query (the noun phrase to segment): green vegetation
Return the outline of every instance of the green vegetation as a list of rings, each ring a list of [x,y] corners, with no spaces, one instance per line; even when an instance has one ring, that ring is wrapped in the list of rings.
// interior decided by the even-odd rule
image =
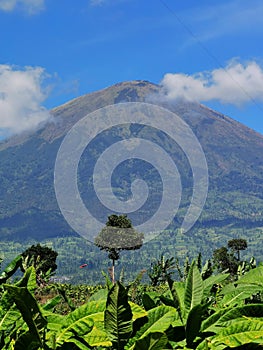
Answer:
[[[162,134],[146,127],[139,128],[134,125],[127,125],[114,131],[114,135],[106,132],[95,140],[90,150],[85,151],[79,165],[78,179],[81,196],[87,208],[91,210],[94,217],[106,221],[108,213],[103,211],[95,194],[89,186],[92,182],[92,171],[99,154],[114,142],[130,137],[139,137],[152,140],[169,153],[174,160],[180,174],[183,188],[182,199],[177,215],[169,230],[172,234],[158,240],[166,253],[174,257],[173,247],[181,247],[177,250],[181,255],[177,258],[196,256],[199,251],[206,252],[209,258],[214,249],[221,247],[228,239],[242,237],[245,231],[250,250],[247,254],[260,259],[263,253],[261,242],[263,205],[262,136],[253,132],[240,124],[203,106],[191,103],[179,103],[175,105],[165,105],[188,123],[200,142],[207,158],[209,173],[209,191],[206,204],[200,218],[193,229],[186,236],[180,236],[178,230],[190,203],[193,187],[190,165],[184,153],[177,144]],[[10,245],[25,244],[17,253],[21,252],[28,244],[43,243],[50,240],[58,252],[57,245],[61,244],[58,265],[59,274],[72,278],[75,262],[83,252],[81,245],[85,245],[86,257],[97,251],[80,241],[65,221],[58,208],[53,185],[53,174],[56,155],[65,134],[75,123],[89,113],[104,106],[126,101],[144,101],[152,92],[158,92],[160,87],[148,82],[126,82],[74,100],[53,110],[54,120],[60,120],[35,133],[11,139],[0,144],[1,159],[0,180],[0,227],[1,241],[9,244],[8,250],[1,248],[6,253],[13,249]],[[159,189],[158,172],[146,167],[146,162],[127,161],[127,166],[120,167],[114,176],[113,183],[114,193],[125,201],[130,195],[130,184],[137,175],[145,180],[151,189]],[[146,257],[159,256],[158,241],[144,247],[140,259],[147,268],[150,262]],[[138,216],[147,216],[147,212],[153,214],[160,203],[159,197],[154,195],[154,190],[148,204]],[[67,252],[74,245],[79,245],[78,249],[82,253]],[[92,271],[90,278],[92,284],[100,274],[101,267],[96,276]],[[123,261],[128,261],[131,255],[123,254]],[[135,266],[133,273],[143,267]],[[74,279],[79,282],[80,274]],[[64,250],[61,255],[62,245]]]
[[[228,272],[218,272],[210,259],[203,266],[200,253],[192,262],[186,259],[182,267],[177,259],[161,257],[151,265],[147,273],[153,277],[156,273],[157,278],[151,278],[152,286],[142,283],[143,270],[134,281],[126,285],[120,281],[113,283],[106,276],[106,285],[90,286],[76,286],[54,283],[38,286],[36,270],[33,259],[31,266],[27,268],[19,282],[12,283],[10,279],[19,267],[23,269],[23,258],[20,254],[0,275],[1,298],[0,303],[0,348],[6,350],[20,350],[25,349],[38,350],[97,349],[121,350],[206,349],[260,349],[263,345],[263,265],[244,265],[245,261],[240,261],[236,273],[232,275]],[[173,270],[177,270],[178,279],[174,278]]]
[[[42,246],[38,243],[37,245],[33,245],[24,251],[21,255],[23,259],[22,262],[22,266],[21,270],[24,272],[29,266],[34,266],[37,278],[37,283],[40,285],[48,282],[51,277],[54,273],[57,268],[56,260],[58,253],[50,248],[45,246]]]
[[[108,254],[108,258],[112,260],[112,266],[110,270],[113,283],[115,282],[115,261],[119,259],[121,250],[136,250],[141,248],[143,243],[143,234],[137,232],[133,227],[130,219],[125,215],[116,215],[114,214],[109,216],[105,226],[98,235],[95,240],[95,245],[99,247],[101,250],[105,250]]]

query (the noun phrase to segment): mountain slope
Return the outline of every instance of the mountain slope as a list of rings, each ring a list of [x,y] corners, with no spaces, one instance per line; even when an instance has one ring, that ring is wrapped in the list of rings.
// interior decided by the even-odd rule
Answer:
[[[262,158],[263,144],[263,136],[235,121],[200,104],[180,101],[169,103],[160,93],[161,87],[145,81],[134,81],[121,83],[97,92],[82,96],[52,110],[53,121],[35,132],[14,137],[0,145],[1,168],[0,173],[0,233],[3,240],[23,241],[31,238],[39,240],[60,236],[60,237],[76,235],[66,222],[60,212],[56,201],[53,183],[54,164],[59,147],[65,135],[76,122],[91,112],[108,105],[123,102],[144,101],[160,105],[178,114],[193,130],[203,148],[207,160],[209,173],[209,190],[206,204],[200,218],[194,227],[185,237],[186,241],[190,239],[203,247],[209,244],[208,240],[212,237],[215,247],[228,239],[230,231],[238,236],[246,231],[245,237],[250,241],[253,247],[252,253],[258,256],[262,253],[261,248],[257,246],[258,238],[262,232],[263,216],[263,162]],[[184,188],[181,205],[173,225],[169,228],[174,231],[179,227],[188,206],[192,191],[191,166],[179,146],[170,143],[168,147],[174,155]],[[87,180],[88,174],[87,169],[95,159],[90,160],[90,154],[85,156],[79,168],[80,187],[87,204],[92,206],[94,211],[102,210],[93,194],[88,199]],[[124,190],[121,179],[124,175],[128,177],[128,183],[133,179],[130,173],[131,166],[135,166],[135,173],[143,167],[135,162],[129,164],[117,178],[115,184],[121,195]],[[144,168],[144,172],[150,176],[150,183],[154,186],[159,177],[151,169]],[[147,129],[130,129],[131,135],[146,137]],[[151,210],[157,209],[159,197],[152,197],[152,203],[149,204]],[[156,135],[157,142],[162,142],[162,135]],[[104,146],[113,141],[106,137]],[[104,212],[102,220],[108,217]],[[210,237],[208,231],[213,233]]]

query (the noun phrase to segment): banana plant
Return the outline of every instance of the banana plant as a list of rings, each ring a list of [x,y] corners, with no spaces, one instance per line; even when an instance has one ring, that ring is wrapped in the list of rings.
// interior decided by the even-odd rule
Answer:
[[[61,300],[61,296],[57,296],[43,306],[39,305],[34,297],[34,291],[36,287],[36,274],[33,267],[28,269],[21,280],[14,285],[2,284],[5,290],[0,303],[0,348],[6,350],[18,350],[27,349],[36,350],[101,349],[122,350],[205,349],[222,349],[238,348],[242,346],[263,346],[263,303],[255,303],[251,296],[263,294],[263,266],[258,267],[241,276],[239,280],[218,289],[216,294],[210,292],[215,285],[221,285],[228,278],[229,274],[220,274],[203,280],[196,263],[192,262],[185,282],[174,282],[169,279],[169,289],[167,293],[157,296],[148,292],[143,299],[145,309],[129,300],[129,288],[125,288],[120,282],[116,282],[108,291],[105,289],[94,294],[87,303],[73,310],[65,316],[57,314],[52,311]]]
[[[47,350],[60,349],[72,349],[75,343],[77,349],[84,349],[86,350],[90,348],[84,337],[92,330],[94,321],[90,318],[85,307],[79,308],[69,314],[65,317],[55,314],[50,311],[60,300],[60,296],[55,298],[42,307],[37,302],[33,294],[36,287],[36,275],[34,267],[30,267],[25,273],[22,279],[15,285],[4,284],[5,292],[1,300],[0,309],[0,313],[2,317],[0,322],[1,348],[6,350],[43,349]],[[105,310],[105,302],[103,308]]]
[[[165,333],[175,321],[176,315],[176,310],[168,306],[160,306],[146,312],[143,308],[138,305],[133,303],[128,300],[128,291],[118,280],[112,287],[108,293],[105,312],[101,312],[91,315],[94,322],[94,329],[84,338],[90,346],[100,346],[104,348],[110,348],[116,350],[139,350],[146,350],[150,349],[155,350],[162,350],[169,340]]]
[[[22,256],[20,255],[19,254],[16,258],[11,261],[0,275],[0,284],[2,284],[6,282],[18,269],[19,268],[21,268],[22,264]]]

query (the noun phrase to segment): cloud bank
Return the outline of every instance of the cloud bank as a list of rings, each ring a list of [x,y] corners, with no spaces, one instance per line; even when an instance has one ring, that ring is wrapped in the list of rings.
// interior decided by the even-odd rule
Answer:
[[[45,73],[44,69],[40,67],[26,67],[20,70],[8,65],[0,65],[0,128],[1,134],[6,135],[17,134],[27,130],[34,129],[41,123],[47,122],[51,117],[48,111],[42,105],[43,101],[47,98],[47,94],[43,86],[43,82],[47,75]]]
[[[39,12],[44,9],[44,4],[45,0],[0,0],[0,10],[8,12],[10,12],[18,8],[20,8],[30,14],[34,14]]]
[[[183,98],[190,101],[205,102],[213,100],[216,100],[222,103],[231,104],[238,106],[248,102],[263,101],[263,70],[256,62],[252,61],[246,64],[242,64],[236,61],[232,61],[225,68],[221,68],[209,71],[200,72],[194,75],[178,74],[169,73],[165,75],[161,82],[163,88],[163,92],[168,99],[172,99]]]

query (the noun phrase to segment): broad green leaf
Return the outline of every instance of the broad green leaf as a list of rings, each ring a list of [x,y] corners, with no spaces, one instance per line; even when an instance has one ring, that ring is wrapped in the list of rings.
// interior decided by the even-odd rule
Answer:
[[[5,314],[0,321],[0,331],[8,331],[13,328],[14,325],[18,320],[22,318],[21,314],[18,310],[13,307],[13,308],[6,312]]]
[[[238,284],[251,284],[260,286],[263,290],[263,266],[259,266],[249,271],[236,282]]]
[[[235,347],[252,343],[263,344],[263,320],[261,321],[249,319],[247,320],[233,323],[229,327],[223,328],[219,334],[211,338],[211,344],[215,345],[219,345],[224,344],[229,347]]]
[[[217,344],[216,346],[212,344],[211,345],[211,340],[208,338],[205,339],[199,344],[198,345],[196,348],[196,350],[225,350],[226,348],[226,346],[222,344]]]
[[[194,306],[190,311],[188,315],[185,329],[186,339],[187,346],[192,347],[194,341],[200,330],[202,315],[203,317],[204,306],[203,306],[199,304],[199,305]]]
[[[137,340],[132,348],[132,350],[163,350],[168,342],[168,338],[167,338],[166,334],[160,332],[156,332],[154,333],[150,333],[145,337],[141,339]]]
[[[94,325],[91,331],[91,332],[84,336],[85,341],[91,346],[97,346],[108,347],[112,346],[112,344],[104,328],[104,312],[102,311],[100,312],[94,313],[89,316],[93,321]]]
[[[104,329],[104,312],[106,305],[106,300],[99,300],[97,301],[90,301],[86,304],[80,307],[71,313],[72,314],[67,320],[65,323],[70,323],[73,319],[72,315],[73,315],[75,320],[79,309],[83,315],[89,316],[87,317],[95,323],[92,329],[88,334],[84,336],[85,341],[91,346],[110,346],[111,343]]]
[[[44,309],[44,315],[47,320],[47,329],[54,332],[59,332],[62,328],[64,320],[64,316],[60,315],[61,314],[56,314],[49,311],[45,311]]]
[[[201,327],[201,331],[219,333],[222,327],[229,326],[231,324],[246,318],[257,317],[262,317],[263,313],[263,304],[249,304],[240,307],[221,309],[203,321]]]
[[[203,286],[204,290],[203,293],[203,297],[205,298],[209,297],[211,289],[212,289],[213,285],[218,284],[222,282],[229,277],[229,274],[219,274],[217,275],[208,277],[208,278],[203,281]]]
[[[73,322],[85,316],[89,316],[92,318],[91,316],[98,313],[99,312],[105,311],[106,305],[106,301],[104,300],[98,300],[96,301],[90,301],[74,310],[64,318],[64,326],[70,325]]]
[[[108,347],[112,346],[112,342],[110,341],[108,336],[105,330],[97,328],[94,324],[94,326],[92,330],[88,335],[84,337],[85,341],[91,346],[96,347],[94,346]]]
[[[252,295],[258,292],[259,288],[258,286],[248,286],[247,288],[243,288],[243,285],[241,288],[237,287],[238,288],[233,288],[233,291],[226,294],[223,298],[218,304],[218,305],[223,307],[234,306],[240,306],[244,304],[244,300],[248,298]]]
[[[131,347],[138,339],[142,339],[150,333],[161,332],[165,332],[171,326],[182,326],[177,310],[172,307],[162,305],[148,311],[148,321],[138,330],[133,338],[129,341],[128,345]]]
[[[49,344],[52,344],[53,338],[55,338],[54,342],[62,343],[71,339],[75,331],[74,327],[80,327],[81,334],[87,334],[91,331],[90,326],[95,322],[97,326],[103,328],[104,312],[106,305],[106,300],[100,300],[98,301],[91,301],[79,307],[66,316],[61,316],[61,315],[48,312],[44,313],[48,321],[47,327],[51,332],[47,336],[49,340]]]
[[[138,305],[134,303],[129,301],[129,304],[131,308],[132,314],[132,320],[134,321],[139,318],[141,318],[147,316],[147,312],[141,307]]]
[[[36,277],[36,272],[34,267],[32,266],[25,271],[25,272],[21,280],[18,281],[15,285],[18,287],[25,287],[31,292],[35,292],[33,291],[37,288]]]
[[[30,333],[32,332],[28,332],[23,334],[15,341],[15,343],[14,350],[26,350],[24,349],[32,350],[36,350],[40,349],[40,345],[38,341],[37,342],[33,334]]]
[[[171,289],[171,294],[172,294],[175,305],[176,309],[177,308],[180,315],[182,320],[185,312],[184,298],[185,292],[185,283],[183,282],[174,282]]]
[[[143,305],[145,309],[145,310],[149,310],[157,306],[155,300],[148,294],[150,293],[144,293],[142,299]]]
[[[263,304],[250,304],[239,307],[232,308],[220,317],[218,321],[217,320],[217,325],[221,325],[225,327],[226,327],[232,323],[234,323],[241,319],[255,317],[262,317],[262,322],[263,320]]]
[[[47,321],[42,315],[40,310],[38,304],[30,292],[24,287],[20,287],[8,285],[4,285],[5,289],[9,292],[9,294],[13,299],[17,307],[20,311],[24,320],[27,324],[31,335],[34,337],[35,341],[41,343],[40,331],[46,326]]]
[[[112,342],[114,348],[119,349],[123,349],[124,344],[127,342],[132,332],[132,313],[131,308],[128,302],[128,295],[125,287],[118,282],[110,289],[107,300],[106,307],[105,315],[104,326],[109,338]]]
[[[5,283],[7,280],[9,278],[14,274],[19,267],[21,267],[22,261],[22,256],[18,255],[14,260],[10,262],[2,273],[1,272],[0,279],[0,284]]]
[[[58,305],[62,300],[62,297],[59,295],[56,296],[50,300],[44,305],[43,304],[42,309],[46,311],[54,309],[54,307]]]
[[[187,278],[185,287],[185,291],[184,302],[186,314],[187,315],[192,308],[199,304],[201,304],[203,297],[203,283],[201,275],[196,265],[195,261],[193,261],[190,268]]]
[[[217,322],[220,318],[222,316],[229,310],[231,310],[231,308],[228,308],[224,309],[220,309],[216,312],[207,318],[202,322],[201,329],[202,332],[215,332],[215,334],[217,330],[213,328],[217,323]]]
[[[86,341],[81,337],[77,337],[76,335],[76,338],[72,338],[69,340],[65,340],[65,342],[60,349],[71,350],[73,344],[77,345],[77,348],[81,350],[89,350],[90,348]],[[68,343],[69,346],[67,347],[65,347],[65,343]]]
[[[92,331],[93,326],[93,322],[90,316],[86,316],[82,315],[82,318],[80,315],[80,318],[75,320],[73,319],[71,325],[70,323],[67,327],[63,327],[58,331],[60,332],[56,332],[56,336],[55,341],[57,345],[63,345],[64,342],[70,342],[74,339],[75,339],[76,334],[78,337],[82,337]]]
[[[95,293],[89,298],[89,301],[94,301],[103,300],[101,299],[106,300],[108,292],[109,291],[105,288],[106,289],[101,289],[99,290]]]

